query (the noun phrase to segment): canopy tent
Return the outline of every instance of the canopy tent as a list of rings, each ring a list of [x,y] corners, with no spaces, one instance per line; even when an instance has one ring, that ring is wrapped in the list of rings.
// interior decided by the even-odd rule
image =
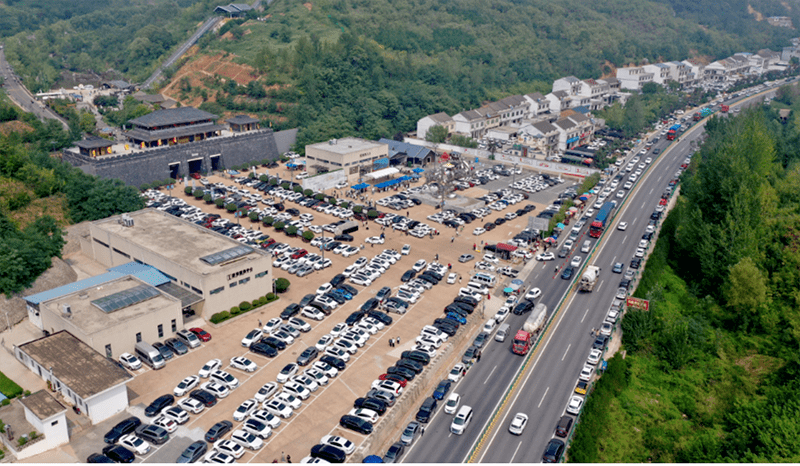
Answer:
[[[415,173],[423,173],[425,170],[421,168],[414,168],[412,171]]]
[[[545,242],[550,243],[555,243],[557,242],[557,238],[553,237],[548,237],[544,239]]]
[[[404,180],[402,178],[396,179],[395,179],[382,182],[374,185],[377,188],[384,188],[396,185],[401,183],[406,180]]]
[[[400,182],[412,180],[413,178],[410,176],[403,176],[397,179],[397,180],[401,181]]]
[[[389,176],[399,173],[399,169],[392,167],[388,167],[390,168],[386,168],[379,170],[377,170],[364,176],[365,179],[375,180]]]
[[[384,168],[389,166],[389,158],[382,158],[378,159],[373,162],[373,166],[377,168]]]
[[[364,189],[370,186],[369,184],[365,183],[360,183],[358,184],[350,187],[353,189],[358,190]]]

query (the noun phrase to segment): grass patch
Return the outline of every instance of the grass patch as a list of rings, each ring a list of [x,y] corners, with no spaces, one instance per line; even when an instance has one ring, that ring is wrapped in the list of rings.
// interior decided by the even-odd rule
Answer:
[[[0,393],[1,393],[10,399],[20,395],[23,393],[23,389],[17,384],[6,376],[0,371]]]

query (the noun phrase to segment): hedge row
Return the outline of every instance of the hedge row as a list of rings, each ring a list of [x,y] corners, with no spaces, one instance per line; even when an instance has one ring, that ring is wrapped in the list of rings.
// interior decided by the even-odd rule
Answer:
[[[233,317],[258,308],[279,299],[279,297],[273,293],[268,293],[267,295],[259,298],[251,302],[247,301],[243,301],[237,306],[232,307],[229,311],[223,311],[212,315],[210,319],[211,323],[217,324]]]

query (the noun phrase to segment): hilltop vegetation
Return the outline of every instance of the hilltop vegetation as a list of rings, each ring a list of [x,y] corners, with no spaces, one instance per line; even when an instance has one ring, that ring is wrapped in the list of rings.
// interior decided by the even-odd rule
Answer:
[[[634,296],[650,299],[651,312],[629,310],[622,322],[624,358],[616,357],[609,362],[609,376],[600,378],[595,394],[589,397],[569,455],[573,462],[799,462],[800,438],[796,435],[800,410],[799,372],[800,314],[798,307],[800,280],[800,200],[797,189],[800,178],[800,92],[794,87],[781,89],[779,96],[782,105],[793,110],[785,124],[774,108],[757,109],[733,118],[713,118],[706,127],[708,138],[682,178],[681,197],[666,221]]]

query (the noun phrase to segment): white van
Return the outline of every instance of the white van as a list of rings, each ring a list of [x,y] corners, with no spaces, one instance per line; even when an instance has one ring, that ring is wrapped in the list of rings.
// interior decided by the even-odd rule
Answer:
[[[590,251],[591,247],[591,242],[590,240],[586,240],[583,244],[581,250],[582,253],[587,253]]]
[[[496,276],[486,273],[482,273],[478,272],[469,280],[486,286],[487,287],[491,287],[495,286],[496,282]]]
[[[471,420],[473,415],[473,411],[471,407],[464,404],[459,410],[452,422],[450,428],[451,432],[457,435],[461,435],[465,431]]]
[[[151,345],[143,341],[141,341],[135,344],[135,352],[137,357],[143,362],[156,370],[163,368],[166,364],[166,363],[158,350]]]
[[[508,335],[510,328],[510,324],[506,323],[503,323],[498,329],[495,335],[494,340],[500,342],[506,341],[505,340]]]

